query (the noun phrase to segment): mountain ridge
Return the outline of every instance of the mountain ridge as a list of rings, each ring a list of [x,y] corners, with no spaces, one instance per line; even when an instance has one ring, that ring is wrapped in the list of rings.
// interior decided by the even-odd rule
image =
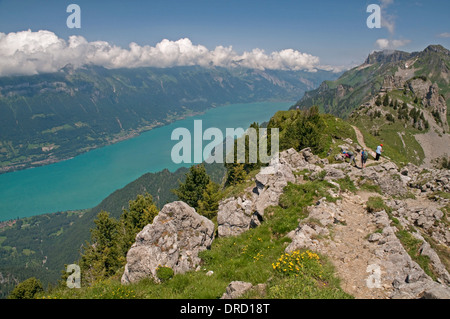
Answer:
[[[450,102],[450,76],[450,51],[440,45],[430,45],[422,51],[409,53],[401,51],[376,51],[370,54],[363,64],[345,72],[340,78],[334,81],[326,81],[321,84],[319,88],[305,93],[304,97],[295,104],[292,108],[307,108],[317,104],[322,111],[342,117],[348,117],[352,111],[369,100],[372,96],[377,94],[383,87],[383,83],[386,77],[391,76],[395,76],[401,74],[405,81],[412,79],[415,76],[427,77],[438,85],[440,94],[444,96],[449,106]]]

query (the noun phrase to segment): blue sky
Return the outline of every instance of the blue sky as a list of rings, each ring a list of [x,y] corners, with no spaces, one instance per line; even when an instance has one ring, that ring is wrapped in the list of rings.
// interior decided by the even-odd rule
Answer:
[[[130,42],[153,46],[164,39],[175,41],[181,38],[189,38],[193,44],[203,45],[212,51],[216,46],[232,46],[233,50],[240,53],[257,48],[270,52],[291,49],[310,54],[319,58],[322,64],[333,65],[348,65],[361,63],[370,52],[381,48],[376,44],[378,39],[397,40],[398,49],[408,51],[422,50],[430,44],[440,44],[450,48],[450,0],[371,0],[367,1],[355,0],[336,1],[326,0],[307,1],[293,0],[220,0],[184,0],[116,1],[74,0],[70,1],[54,0],[39,1],[33,0],[0,0],[0,32],[5,34],[31,29],[32,31],[47,30],[54,32],[58,37],[67,40],[70,35],[81,35],[88,41],[106,41],[111,44],[127,48]],[[366,24],[367,17],[366,8],[371,3],[383,5],[383,15],[394,28],[369,29]],[[66,25],[67,16],[66,7],[72,3],[78,4],[81,8],[82,29],[69,29]]]

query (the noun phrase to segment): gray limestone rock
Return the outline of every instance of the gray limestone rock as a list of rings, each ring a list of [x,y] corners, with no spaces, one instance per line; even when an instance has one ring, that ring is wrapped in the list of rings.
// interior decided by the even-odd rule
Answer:
[[[233,281],[227,286],[226,291],[222,296],[221,299],[234,299],[238,298],[253,288],[253,286],[251,283],[240,281]]]
[[[175,274],[184,272],[195,269],[200,261],[198,254],[199,252],[209,248],[214,238],[214,226],[213,222],[195,212],[195,209],[180,201],[171,203],[166,204],[155,218],[152,224],[145,226],[141,232],[137,234],[135,242],[127,254],[127,262],[124,273],[121,280],[123,284],[136,282],[145,278],[151,277],[157,281],[156,270],[159,266],[164,266],[172,268]]]

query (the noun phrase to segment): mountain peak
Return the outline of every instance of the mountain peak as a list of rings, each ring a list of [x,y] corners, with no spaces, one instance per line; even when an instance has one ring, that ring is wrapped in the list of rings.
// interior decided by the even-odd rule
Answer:
[[[424,51],[424,52],[428,52],[443,53],[450,56],[450,51],[441,45],[429,45]]]
[[[391,50],[384,50],[382,51],[375,51],[371,53],[368,57],[365,62],[365,64],[384,63],[388,63],[401,61],[409,59],[413,54],[414,53],[403,52],[405,51]]]

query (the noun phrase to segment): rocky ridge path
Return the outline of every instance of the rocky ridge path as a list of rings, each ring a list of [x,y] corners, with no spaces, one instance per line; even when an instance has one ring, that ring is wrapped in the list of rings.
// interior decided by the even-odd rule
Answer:
[[[224,199],[219,206],[218,220],[219,226],[219,236],[234,236],[258,225],[264,218],[264,208],[277,204],[284,187],[289,183],[303,183],[310,179],[323,178],[338,188],[329,190],[331,196],[336,198],[336,202],[328,202],[324,197],[308,208],[308,217],[300,221],[298,227],[287,235],[293,241],[286,247],[286,253],[306,248],[323,254],[334,264],[337,276],[341,279],[341,287],[348,293],[359,299],[372,299],[401,298],[414,299],[426,296],[432,298],[450,298],[449,274],[437,256],[420,234],[426,233],[442,245],[448,247],[450,242],[450,232],[440,208],[450,203],[444,197],[433,203],[427,199],[431,191],[449,192],[450,170],[434,170],[424,175],[413,165],[400,169],[386,157],[378,162],[371,161],[369,166],[363,169],[355,167],[343,162],[331,164],[315,155],[308,148],[298,152],[292,149],[280,153],[280,160],[263,169],[255,178],[256,187],[252,186],[241,196]],[[400,220],[402,228],[406,230],[422,244],[419,254],[432,256],[433,268],[439,269],[437,281],[431,279],[410,256],[396,234],[401,229],[393,221],[394,216]],[[367,182],[380,188],[380,192],[350,191],[343,189],[335,182],[349,177],[357,187]],[[370,197],[380,197],[387,207],[393,210],[390,216],[385,210],[369,212],[366,204]],[[334,147],[355,149],[366,147],[361,132],[356,128],[357,142],[345,140],[344,146],[337,143]],[[413,205],[406,205],[412,200],[407,198],[413,190],[418,195]],[[307,177],[296,175],[300,171],[308,171]],[[430,182],[423,183],[423,178]]]
[[[343,213],[341,217],[345,223],[339,223],[333,226],[331,237],[320,241],[317,250],[329,258],[336,268],[337,275],[341,280],[342,289],[351,295],[358,299],[387,299],[392,291],[391,286],[385,279],[383,282],[383,274],[382,261],[376,257],[375,252],[378,247],[377,243],[367,241],[369,236],[376,231],[376,226],[363,207],[369,196],[377,195],[373,193],[365,193],[360,195],[342,194],[343,200],[339,203],[338,207]],[[375,272],[379,269],[379,275]]]

